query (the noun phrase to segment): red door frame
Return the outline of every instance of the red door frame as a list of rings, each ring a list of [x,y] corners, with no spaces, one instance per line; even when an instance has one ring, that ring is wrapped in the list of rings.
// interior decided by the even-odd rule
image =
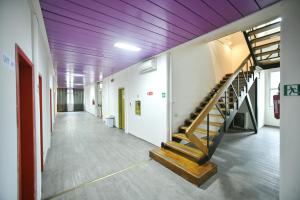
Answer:
[[[39,99],[40,115],[40,148],[41,164],[41,171],[45,170],[44,169],[44,165],[43,150],[43,99],[42,90],[43,92],[42,87],[43,89],[42,77],[43,76],[39,75]]]
[[[32,199],[36,199],[36,168],[35,164],[36,160],[35,143],[35,109],[34,86],[35,82],[34,77],[34,67],[32,63],[18,45],[16,44],[15,50],[16,64],[16,91],[17,111],[18,143],[18,200]]]
[[[50,88],[50,120],[51,134],[52,132],[52,91]]]

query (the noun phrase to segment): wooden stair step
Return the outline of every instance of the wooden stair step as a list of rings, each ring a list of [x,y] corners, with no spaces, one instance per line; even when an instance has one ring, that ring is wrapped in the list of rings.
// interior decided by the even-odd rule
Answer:
[[[258,28],[249,32],[248,33],[249,36],[253,35],[267,31],[280,27],[280,22],[276,22],[262,27],[260,28]]]
[[[263,36],[255,39],[250,40],[250,41],[252,44],[266,40],[276,37],[280,37],[280,31],[277,32]]]
[[[223,123],[216,122],[210,121],[209,120],[209,125],[212,126],[220,127],[223,126]],[[208,121],[204,121],[200,124],[205,124],[206,126],[207,122]]]
[[[172,138],[176,138],[181,140],[185,140],[185,141],[189,142],[191,141],[187,138],[186,134],[182,133],[173,133],[172,136]]]
[[[224,78],[225,78],[229,77],[233,75],[232,73],[228,73],[230,74],[226,74]],[[238,75],[240,77],[244,76],[243,75],[241,71]],[[243,72],[246,73],[246,71]],[[249,72],[250,74],[250,71]]]
[[[279,45],[280,44],[280,40],[276,40],[278,41],[268,43],[266,44],[261,45],[253,47],[253,49],[254,51],[262,49],[275,45]]]
[[[217,167],[214,163],[210,162],[206,162],[205,164],[201,165],[175,153],[166,149],[160,148],[149,151],[149,155],[150,157],[172,171],[185,179],[190,182],[198,186],[199,186],[207,180],[217,172]]]
[[[226,103],[230,105],[234,105],[235,102],[229,102],[231,101],[227,102]],[[218,102],[218,104],[225,105],[225,102]]]
[[[199,110],[203,110],[205,108],[202,106],[196,108]],[[215,107],[213,107],[212,110],[219,110]],[[225,108],[220,108],[221,111],[225,111]],[[228,109],[227,110],[228,112]]]
[[[223,119],[222,115],[218,114],[209,114],[209,118],[210,117],[222,118]]]
[[[210,117],[221,118],[223,119],[222,115],[218,114],[209,114]],[[197,112],[194,112],[192,114],[191,112],[191,116],[194,118],[196,117],[201,113]]]
[[[170,142],[164,143],[163,142],[163,147],[166,148],[170,148],[168,149],[174,150],[183,154],[184,155],[189,157],[196,161],[196,162],[199,161],[205,157],[205,154],[201,151],[195,148],[190,147],[186,145],[177,142],[171,141]]]
[[[259,62],[263,65],[267,65],[280,63],[280,58],[276,58],[278,59],[271,59],[260,61]]]
[[[277,50],[273,50],[260,53],[256,53],[255,56],[258,57],[272,54],[280,53],[280,49],[275,49]]]
[[[190,141],[187,137],[186,134],[182,133],[173,133],[172,136],[172,138],[175,138],[187,141],[187,142],[191,142]],[[199,138],[199,139],[203,144],[203,145],[207,146],[207,140],[205,139]],[[211,141],[209,141],[209,145],[211,145],[214,143]]]
[[[235,97],[233,96],[227,96],[226,98],[231,99],[235,99]],[[220,97],[223,99],[225,99],[225,97],[225,96]]]
[[[210,121],[209,120],[209,125],[212,126],[220,127],[224,124],[222,123],[216,122]],[[193,123],[194,120],[192,119],[188,119],[185,121],[191,122],[189,123]],[[200,124],[205,124],[206,126],[207,122],[208,121],[204,121]]]
[[[198,133],[202,135],[207,135],[207,130],[206,129],[198,128],[193,132]],[[218,132],[214,131],[209,131],[209,135],[212,137],[214,137],[218,135]],[[184,130],[187,130],[188,127],[184,126],[179,127]]]
[[[239,82],[247,82],[245,79],[246,75],[246,73],[244,78],[244,75],[240,76],[239,78]],[[237,79],[235,79],[233,83],[236,83],[237,81]]]

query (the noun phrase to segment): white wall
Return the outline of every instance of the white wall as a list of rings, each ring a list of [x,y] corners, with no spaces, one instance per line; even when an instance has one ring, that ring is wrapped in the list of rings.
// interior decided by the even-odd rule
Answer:
[[[281,49],[281,98],[281,113],[280,136],[280,199],[285,200],[294,200],[299,199],[300,195],[299,184],[300,186],[300,177],[299,173],[300,165],[300,155],[299,157],[300,147],[299,143],[300,139],[300,96],[289,97],[283,96],[283,88],[284,84],[300,84],[300,59],[299,55],[300,49],[300,37],[299,39],[300,28],[299,24],[300,14],[299,10],[300,6],[300,1],[296,0],[285,0],[282,4],[282,16]]]
[[[36,156],[37,198],[40,199],[41,195],[40,149],[40,137],[39,117],[38,74],[43,75],[43,115],[44,125],[43,129],[44,137],[44,159],[50,144],[50,119],[49,96],[49,88],[54,86],[49,84],[51,83],[50,75],[53,74],[53,70],[49,48],[45,36],[45,28],[42,19],[38,1],[36,0],[29,1],[21,0],[2,0],[0,3],[0,49],[1,53],[0,60],[0,78],[1,82],[0,87],[1,94],[0,111],[0,139],[0,200],[5,199],[13,200],[18,198],[18,176],[17,161],[18,157],[17,152],[17,130],[16,107],[16,86],[15,67],[10,67],[3,62],[3,55],[9,57],[11,61],[15,61],[15,44],[16,42],[34,64],[35,76],[35,107],[36,129]]]
[[[87,112],[91,113],[93,115],[97,116],[97,101],[96,96],[97,88],[97,84],[95,83],[96,84],[92,84],[85,86],[84,87],[84,110]],[[93,104],[93,99],[95,103]]]
[[[171,53],[172,89],[172,131],[176,132],[181,124],[182,125],[185,119],[189,118],[190,113],[194,111],[199,104],[215,85],[228,73],[232,73],[238,66],[233,65],[233,61],[238,59],[234,57],[241,57],[241,54],[233,55],[233,49],[227,45],[222,43],[222,39],[206,43],[200,43],[200,42],[182,48],[174,49]],[[238,34],[234,34],[231,38],[232,40],[236,40],[236,38],[241,36]],[[247,56],[246,54],[240,62]]]
[[[265,124],[265,89],[265,72],[263,71],[261,71],[259,77],[258,76],[257,96],[257,103],[258,101],[257,109],[258,113],[257,114],[257,124],[258,128],[262,128]]]
[[[103,98],[103,119],[111,115],[115,116],[115,124],[118,128],[119,115],[118,117],[118,88],[125,88],[125,132],[130,133],[155,145],[160,146],[161,142],[166,141],[168,136],[167,125],[167,95],[164,99],[161,94],[167,91],[167,54],[163,54],[157,57],[157,70],[155,71],[144,74],[139,74],[139,63],[117,73],[105,78],[103,81],[103,88],[102,92]],[[141,115],[139,116],[135,114],[135,100],[141,100]],[[147,95],[147,92],[153,92],[152,96]]]
[[[233,34],[235,36],[231,38],[232,40],[233,45],[232,48],[232,56],[233,54],[232,60],[232,64],[235,70],[250,53],[249,49],[248,48],[247,44],[244,38],[244,36],[242,32],[238,32]]]

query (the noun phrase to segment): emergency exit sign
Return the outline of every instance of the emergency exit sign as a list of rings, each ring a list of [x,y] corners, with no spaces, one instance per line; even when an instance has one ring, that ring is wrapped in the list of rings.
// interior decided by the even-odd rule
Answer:
[[[284,85],[284,96],[300,96],[300,84],[291,84],[289,85]]]

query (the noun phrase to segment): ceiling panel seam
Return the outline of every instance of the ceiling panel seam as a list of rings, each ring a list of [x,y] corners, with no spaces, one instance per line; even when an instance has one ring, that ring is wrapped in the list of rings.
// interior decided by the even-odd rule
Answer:
[[[114,26],[119,28],[123,28],[115,25],[99,19],[96,19],[90,16],[84,15],[81,13],[76,12],[73,10],[67,9],[63,7],[48,3],[43,3],[46,4],[51,5],[51,6],[59,8],[75,14],[78,15],[95,20],[98,20],[102,22],[103,23],[110,24],[108,25]],[[155,34],[161,35],[161,36],[175,40],[179,42],[182,42],[165,35],[159,33],[137,25],[124,20],[122,20],[118,18],[114,18],[114,19],[124,23],[129,24],[137,28],[142,29],[146,31],[148,31]],[[163,30],[171,33],[179,37],[180,37],[185,40],[190,39],[178,34],[167,30],[157,26],[151,24],[151,25]],[[101,12],[96,12],[102,15],[106,15],[107,17],[112,18],[112,17],[106,14]],[[48,11],[50,10],[45,10]],[[94,12],[96,11],[91,11]]]

